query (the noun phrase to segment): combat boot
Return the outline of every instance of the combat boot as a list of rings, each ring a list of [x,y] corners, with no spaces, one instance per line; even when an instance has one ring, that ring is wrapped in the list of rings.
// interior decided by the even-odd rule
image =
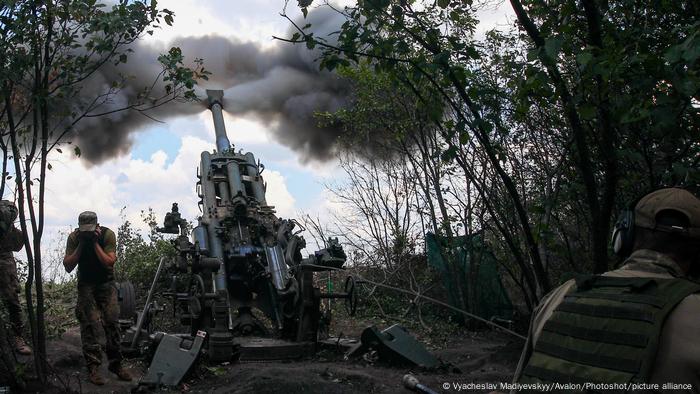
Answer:
[[[21,355],[30,355],[32,354],[32,350],[21,336],[17,336],[16,335],[14,343],[16,352]]]
[[[109,365],[108,370],[118,376],[119,379],[123,381],[131,381],[132,377],[131,376],[121,364],[122,363],[115,363]]]
[[[88,366],[89,375],[88,376],[88,380],[92,383],[99,386],[106,384],[104,379],[101,375],[99,371],[99,366],[95,365],[91,365],[93,366]]]

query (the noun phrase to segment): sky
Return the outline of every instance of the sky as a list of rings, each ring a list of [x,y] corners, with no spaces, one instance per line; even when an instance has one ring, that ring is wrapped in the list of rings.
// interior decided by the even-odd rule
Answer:
[[[195,189],[196,173],[201,151],[214,149],[214,132],[210,112],[204,109],[199,114],[168,118],[161,123],[151,122],[132,134],[131,152],[100,164],[91,166],[73,155],[69,149],[53,154],[51,172],[47,182],[48,199],[46,204],[47,236],[56,231],[65,231],[75,227],[78,213],[88,209],[97,212],[101,224],[116,229],[122,221],[121,214],[134,223],[140,223],[140,212],[152,207],[161,219],[173,202],[179,202],[181,211],[189,219],[194,220],[198,213]],[[303,163],[296,153],[273,140],[263,125],[252,119],[240,118],[225,114],[227,131],[231,142],[238,149],[253,152],[266,168],[263,176],[268,185],[268,203],[275,206],[279,215],[285,217],[294,216],[298,211],[318,206],[323,179],[334,173],[334,163]],[[284,2],[271,0],[225,1],[161,0],[157,5],[175,12],[175,24],[155,31],[154,35],[145,37],[155,46],[161,46],[177,37],[200,36],[215,34],[271,45],[273,35],[286,35],[287,23],[279,14]],[[296,7],[290,7],[290,11],[296,11]]]
[[[195,189],[196,173],[201,151],[215,148],[213,124],[209,111],[203,109],[200,113],[169,118],[160,123],[152,121],[131,134],[131,151],[97,165],[91,165],[73,155],[71,149],[63,149],[63,153],[54,152],[50,161],[52,165],[47,181],[45,248],[61,249],[67,232],[76,227],[78,213],[87,210],[95,211],[101,224],[116,230],[125,218],[145,230],[140,213],[152,207],[160,222],[173,202],[178,202],[184,217],[194,221],[199,214]],[[322,162],[305,160],[296,152],[279,143],[265,125],[254,119],[224,113],[230,142],[237,148],[252,152],[266,166],[263,176],[268,185],[267,200],[281,217],[297,217],[304,212],[319,217],[334,206],[322,184],[338,180],[340,173],[335,161]],[[253,0],[239,1],[217,0],[200,1],[190,0],[160,0],[157,5],[175,12],[175,23],[171,26],[164,26],[145,38],[150,45],[160,47],[178,37],[198,37],[214,34],[269,46],[278,44],[271,36],[287,36],[288,22],[280,16],[285,0]],[[500,6],[482,14],[485,27],[506,23],[508,16]],[[289,0],[289,16],[300,16],[296,0]],[[44,255],[61,255],[45,250]]]

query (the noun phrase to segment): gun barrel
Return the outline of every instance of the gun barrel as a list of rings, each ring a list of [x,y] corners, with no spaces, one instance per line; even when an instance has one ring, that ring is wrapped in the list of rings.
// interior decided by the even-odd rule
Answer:
[[[223,107],[222,103],[223,95],[223,90],[206,90],[209,106],[213,116],[216,139],[217,151],[222,152],[231,148],[231,145],[226,132],[223,116]]]

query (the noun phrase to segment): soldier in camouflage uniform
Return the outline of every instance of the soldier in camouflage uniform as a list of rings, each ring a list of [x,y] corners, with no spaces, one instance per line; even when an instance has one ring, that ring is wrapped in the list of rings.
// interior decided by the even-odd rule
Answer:
[[[11,201],[3,200],[0,203],[0,210],[2,214],[0,230],[0,295],[7,309],[14,336],[14,345],[17,352],[23,355],[31,355],[31,350],[22,337],[23,327],[19,297],[20,290],[20,286],[17,274],[16,263],[13,256],[13,252],[17,252],[21,250],[23,246],[23,237],[21,232],[13,224],[17,214],[16,206]]]
[[[120,332],[118,322],[119,309],[116,288],[114,282],[113,267],[116,260],[116,237],[113,231],[97,224],[97,217],[94,212],[86,211],[79,215],[79,228],[69,235],[63,264],[68,273],[78,266],[78,298],[76,308],[76,314],[80,323],[83,352],[89,372],[89,380],[98,386],[105,383],[99,372],[101,361],[101,347],[98,341],[100,324],[104,330],[106,341],[106,353],[109,363],[108,369],[117,375],[121,380],[130,381],[131,377],[121,364],[122,358],[120,347]]]

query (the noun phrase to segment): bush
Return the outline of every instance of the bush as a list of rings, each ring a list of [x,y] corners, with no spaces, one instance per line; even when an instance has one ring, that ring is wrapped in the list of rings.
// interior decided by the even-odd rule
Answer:
[[[130,280],[137,288],[148,289],[151,284],[161,257],[173,257],[177,252],[169,240],[164,239],[162,235],[152,230],[149,235],[147,240],[135,229],[130,221],[124,220],[117,230],[117,244],[118,266],[115,270],[115,277],[117,281]],[[150,208],[147,213],[142,211],[143,221],[154,228],[155,216]]]
[[[47,338],[59,338],[67,329],[79,325],[75,313],[75,307],[77,300],[77,278],[72,279],[61,283],[53,282],[47,282],[45,288],[45,316],[46,322]]]

